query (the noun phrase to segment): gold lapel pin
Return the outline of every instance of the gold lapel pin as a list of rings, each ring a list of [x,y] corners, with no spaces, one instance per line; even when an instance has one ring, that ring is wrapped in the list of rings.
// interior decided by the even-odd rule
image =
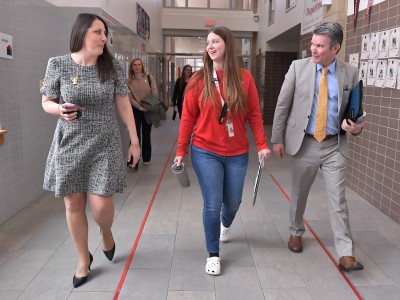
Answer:
[[[76,76],[72,76],[74,77],[71,77],[72,84],[74,85],[78,84],[78,77]]]

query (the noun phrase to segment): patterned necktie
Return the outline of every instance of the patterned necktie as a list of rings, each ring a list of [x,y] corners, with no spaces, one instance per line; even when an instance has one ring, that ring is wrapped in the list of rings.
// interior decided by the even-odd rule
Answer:
[[[324,67],[322,70],[322,74],[320,78],[319,86],[318,99],[318,104],[316,118],[314,133],[314,137],[318,142],[322,142],[326,136],[327,115],[328,105],[328,83],[327,76],[328,69]]]

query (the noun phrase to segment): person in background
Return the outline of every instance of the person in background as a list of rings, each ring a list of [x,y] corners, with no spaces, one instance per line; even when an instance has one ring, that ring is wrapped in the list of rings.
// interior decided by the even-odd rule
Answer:
[[[147,124],[144,113],[148,110],[141,105],[141,100],[151,93],[158,96],[158,94],[156,82],[153,76],[146,73],[143,62],[140,58],[134,58],[129,65],[129,69],[127,83],[130,91],[129,98],[132,106],[136,124],[137,135],[139,138],[139,142],[141,145],[143,164],[147,165],[150,163],[152,151],[151,140],[151,134],[152,124]],[[138,163],[129,165],[137,170],[138,168]]]
[[[330,218],[333,231],[336,250],[339,256],[339,268],[345,271],[363,270],[363,265],[355,259],[355,246],[350,229],[349,218],[349,212],[345,195],[345,188],[346,166],[348,154],[348,133],[355,135],[361,133],[364,123],[357,124],[350,120],[344,119],[345,108],[348,102],[351,89],[358,81],[358,70],[349,64],[339,61],[336,57],[341,47],[343,36],[341,24],[330,22],[319,24],[314,30],[311,42],[311,49],[312,57],[293,61],[287,73],[278,99],[274,117],[271,140],[274,152],[278,157],[283,158],[285,150],[292,157],[292,185],[290,209],[290,238],[287,247],[294,252],[302,252],[303,248],[301,237],[305,230],[303,217],[309,192],[319,168],[324,178],[330,206]],[[340,134],[340,129],[344,130],[344,135]]]
[[[180,165],[188,150],[188,146],[193,133],[193,140],[191,148],[191,160],[201,188],[203,199],[203,220],[207,250],[210,254],[206,261],[205,272],[211,275],[219,275],[221,271],[221,261],[219,255],[219,241],[226,242],[230,237],[230,227],[240,206],[248,163],[249,153],[249,145],[246,133],[246,121],[250,124],[257,146],[259,161],[270,157],[270,151],[267,145],[256,86],[250,72],[239,67],[236,56],[234,38],[230,30],[225,27],[211,28],[207,36],[207,44],[204,56],[204,68],[194,73],[186,89],[178,140],[178,147],[174,163]]]
[[[181,76],[176,80],[174,88],[172,100],[172,104],[175,110],[176,105],[178,109],[179,118],[181,119],[182,112],[182,108],[184,97],[184,92],[187,85],[192,75],[192,67],[189,65],[185,65],[182,70]]]
[[[44,189],[54,191],[56,197],[64,197],[67,223],[79,260],[78,266],[73,277],[73,286],[78,287],[87,281],[93,257],[88,248],[88,222],[85,210],[88,200],[95,221],[100,227],[104,254],[111,262],[115,252],[115,244],[111,231],[114,215],[113,193],[122,192],[126,182],[126,177],[117,114],[127,127],[131,141],[131,145],[128,152],[128,160],[132,157],[134,162],[138,161],[140,154],[139,142],[136,132],[135,124],[125,82],[124,70],[120,62],[113,58],[106,46],[108,30],[107,25],[101,17],[93,14],[78,14],[72,28],[70,42],[70,54],[49,59],[44,82],[41,88],[43,109],[49,114],[58,116],[57,125],[47,160],[44,181]],[[60,97],[65,103],[59,104]]]

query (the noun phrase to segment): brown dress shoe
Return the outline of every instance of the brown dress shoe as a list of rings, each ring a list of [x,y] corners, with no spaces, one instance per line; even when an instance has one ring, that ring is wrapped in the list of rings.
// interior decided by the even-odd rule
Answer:
[[[356,261],[355,257],[349,256],[342,256],[339,260],[339,268],[344,271],[348,272],[350,271],[354,271],[363,270],[364,268],[362,264]]]
[[[301,238],[301,236],[296,236],[290,235],[290,238],[288,242],[288,248],[293,252],[299,253],[302,252],[303,248]]]

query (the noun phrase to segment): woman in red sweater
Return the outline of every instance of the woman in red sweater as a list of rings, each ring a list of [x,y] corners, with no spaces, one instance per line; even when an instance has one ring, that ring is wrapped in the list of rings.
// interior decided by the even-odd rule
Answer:
[[[203,221],[208,255],[205,270],[209,275],[218,275],[222,272],[219,254],[219,241],[225,242],[229,240],[230,234],[230,227],[240,206],[247,167],[249,146],[246,134],[246,121],[248,121],[254,135],[259,159],[269,158],[270,152],[267,145],[259,103],[258,95],[253,78],[247,70],[240,68],[236,57],[234,39],[230,29],[221,26],[211,29],[208,34],[206,50],[204,54],[204,67],[193,75],[186,89],[185,99],[183,103],[183,110],[179,133],[178,146],[174,163],[180,164],[188,150],[188,146],[193,132],[193,140],[191,150],[191,160],[200,184],[204,203],[203,210]]]

